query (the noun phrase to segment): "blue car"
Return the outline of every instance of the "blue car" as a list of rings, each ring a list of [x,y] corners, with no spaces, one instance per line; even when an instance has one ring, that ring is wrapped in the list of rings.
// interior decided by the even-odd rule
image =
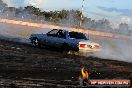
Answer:
[[[86,37],[84,33],[72,31],[65,30],[59,29],[54,29],[45,34],[32,34],[30,38],[32,45],[36,47],[47,46],[52,48],[54,47],[62,49],[66,51],[73,50],[83,52],[93,52],[100,51],[100,45],[97,43],[95,43],[91,41]]]

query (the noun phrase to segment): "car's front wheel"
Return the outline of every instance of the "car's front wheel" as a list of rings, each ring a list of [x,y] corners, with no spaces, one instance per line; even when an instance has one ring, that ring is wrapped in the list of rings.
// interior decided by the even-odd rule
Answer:
[[[39,47],[40,46],[39,41],[37,38],[33,38],[32,41],[32,45],[36,47]]]

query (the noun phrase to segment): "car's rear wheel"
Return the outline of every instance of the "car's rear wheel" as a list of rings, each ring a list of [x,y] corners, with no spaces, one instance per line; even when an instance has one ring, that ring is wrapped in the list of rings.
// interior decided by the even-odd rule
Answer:
[[[36,47],[40,47],[39,40],[37,38],[33,38],[32,41],[32,45]]]

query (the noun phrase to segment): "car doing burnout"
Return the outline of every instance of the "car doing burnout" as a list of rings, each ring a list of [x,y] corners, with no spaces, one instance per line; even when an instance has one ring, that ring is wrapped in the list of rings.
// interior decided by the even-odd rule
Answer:
[[[46,34],[32,34],[30,38],[31,42],[33,46],[38,47],[43,46],[54,47],[62,49],[66,51],[72,50],[82,52],[93,52],[100,51],[100,45],[97,43],[95,43],[89,40],[85,35],[86,34],[84,34],[80,32],[69,31],[60,29],[54,29],[50,31]]]

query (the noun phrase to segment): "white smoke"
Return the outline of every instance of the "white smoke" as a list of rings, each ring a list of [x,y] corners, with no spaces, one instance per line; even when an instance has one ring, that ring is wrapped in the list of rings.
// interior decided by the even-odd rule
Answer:
[[[42,6],[48,2],[48,0],[1,0],[8,5],[10,7],[21,7],[30,6],[28,5],[34,6],[38,8],[42,8],[40,7]]]
[[[12,4],[11,0],[1,0],[9,6],[12,6]]]
[[[34,6],[38,8],[40,8],[41,4],[46,2],[48,0],[25,0],[24,3],[26,5],[30,5]]]
[[[126,16],[122,16],[121,18],[121,22],[124,23],[131,24],[132,22],[131,18]]]
[[[99,37],[97,38],[95,37],[92,39],[96,41],[94,42],[98,42],[102,47],[101,51],[95,54],[96,56],[101,58],[108,59],[118,60],[119,61],[132,62],[132,56],[131,51],[132,53],[132,46],[131,48],[132,42],[131,40],[117,39],[107,38]]]
[[[0,31],[0,39],[9,40],[17,42],[30,43],[29,39],[31,34],[36,33],[46,33],[51,29],[46,29],[38,28],[30,27],[17,25],[2,23],[0,23],[0,28],[1,26]]]
[[[15,7],[26,6],[24,4],[24,0],[1,0],[9,6],[7,7]]]

